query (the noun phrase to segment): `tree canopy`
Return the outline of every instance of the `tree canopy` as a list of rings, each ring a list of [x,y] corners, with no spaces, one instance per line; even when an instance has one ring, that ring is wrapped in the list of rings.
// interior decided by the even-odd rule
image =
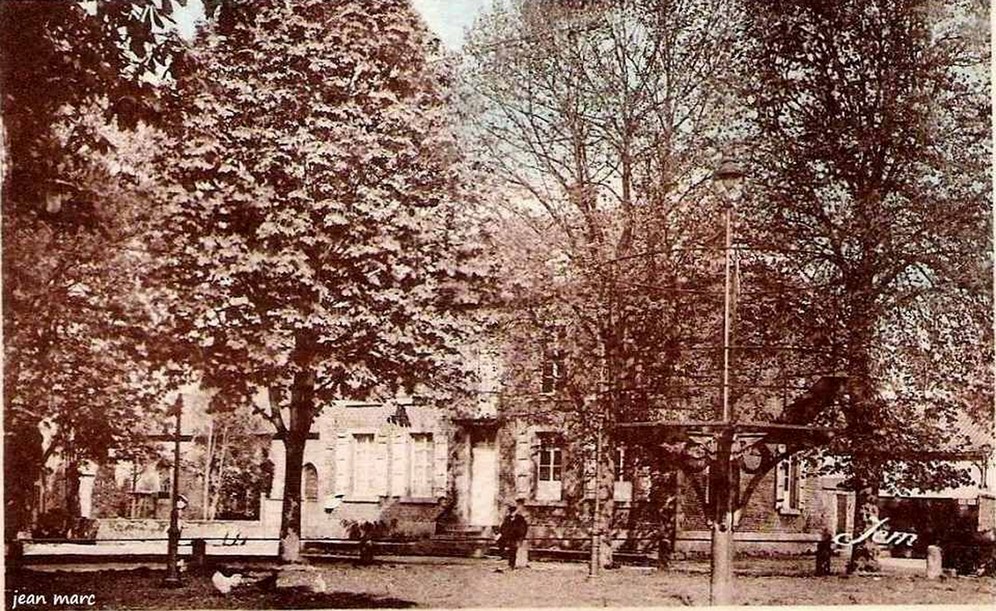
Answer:
[[[779,334],[811,349],[795,358],[816,370],[845,372],[849,389],[835,416],[848,433],[838,437],[832,451],[847,458],[841,466],[865,501],[873,501],[884,472],[900,473],[921,488],[955,482],[964,476],[921,454],[946,446],[952,436],[950,426],[958,411],[972,410],[965,391],[980,377],[991,386],[991,297],[990,158],[988,46],[979,35],[977,6],[883,0],[871,2],[751,2],[750,21],[752,75],[744,80],[753,128],[747,141],[756,192],[747,201],[745,239],[759,252],[747,265],[776,289],[759,299],[743,301],[743,314],[763,334]]]
[[[643,420],[668,414],[686,418],[715,412],[719,374],[717,355],[722,306],[722,203],[710,190],[710,177],[729,135],[726,127],[735,117],[728,105],[727,67],[736,62],[738,23],[725,18],[729,3],[691,0],[679,2],[646,1],[619,3],[553,3],[522,1],[494,7],[469,34],[465,77],[470,128],[484,160],[507,194],[505,243],[509,291],[506,336],[509,391],[513,396],[538,394],[536,353],[548,352],[561,361],[556,401],[533,409],[573,412],[589,450],[593,450],[600,420]],[[528,401],[511,401],[506,409],[529,413]]]
[[[268,389],[269,407],[262,410],[288,444],[282,549],[286,557],[296,556],[300,517],[300,452],[314,416],[330,400],[399,392],[428,394],[461,380],[460,349],[490,270],[480,255],[486,243],[475,203],[476,199],[446,107],[449,87],[446,63],[407,2],[366,2],[271,1],[254,3],[222,32],[206,31],[176,82],[184,120],[175,124],[174,146],[163,150],[159,165],[173,184],[165,190],[166,219],[151,241],[159,264],[154,281],[174,287],[181,298],[171,305],[173,329],[202,354],[207,383],[221,389],[220,396],[250,396],[260,388]]]
[[[140,150],[147,134],[131,140],[127,132],[157,118],[155,91],[146,78],[163,70],[178,47],[162,22],[169,3],[97,2],[88,7],[84,3],[17,1],[0,4],[2,51],[0,69],[4,132],[3,214],[4,388],[8,469],[22,476],[7,479],[7,532],[11,537],[23,526],[36,496],[30,492],[50,455],[61,455],[67,473],[69,516],[78,515],[73,474],[82,460],[104,458],[108,449],[135,450],[144,424],[154,427],[158,382],[152,375],[148,347],[148,313],[135,296],[137,259],[128,248],[147,212],[137,191],[150,179],[130,155]],[[51,432],[45,452],[41,451],[37,428],[44,423]]]

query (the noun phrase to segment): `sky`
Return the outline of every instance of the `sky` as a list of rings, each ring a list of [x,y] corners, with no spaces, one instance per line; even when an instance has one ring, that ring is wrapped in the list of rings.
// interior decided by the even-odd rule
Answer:
[[[420,12],[431,30],[439,37],[446,47],[455,50],[459,48],[463,41],[463,35],[464,29],[472,25],[475,18],[483,9],[488,8],[493,3],[489,0],[413,0],[413,4],[416,10]]]
[[[464,29],[472,25],[475,18],[482,10],[492,5],[492,0],[412,0],[415,9],[422,15],[429,27],[441,40],[448,49],[457,50],[462,45]],[[180,34],[187,39],[192,37],[197,23],[203,16],[203,6],[201,0],[190,0],[184,8],[177,7],[174,14]]]

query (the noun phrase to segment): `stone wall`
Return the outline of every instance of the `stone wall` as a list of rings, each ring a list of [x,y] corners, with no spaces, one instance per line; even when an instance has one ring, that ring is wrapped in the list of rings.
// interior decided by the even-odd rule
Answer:
[[[305,539],[349,539],[348,524],[360,522],[382,522],[385,526],[383,538],[407,540],[431,537],[435,532],[437,519],[443,510],[440,502],[408,501],[384,497],[380,501],[364,502],[345,501],[332,510],[326,510],[321,503],[304,503],[302,515],[302,534]],[[264,503],[263,519],[270,529],[279,534],[281,503],[280,499],[267,499]]]
[[[529,538],[533,547],[543,549],[590,549],[591,525],[591,500],[578,503],[558,502],[526,502],[526,514],[529,525]],[[657,553],[660,542],[660,525],[656,522],[643,518],[648,508],[641,502],[627,503],[615,502],[613,508],[611,532],[603,539],[611,542],[614,551]]]
[[[741,532],[778,533],[820,533],[828,521],[826,502],[820,493],[820,482],[818,477],[804,477],[800,483],[799,506],[797,510],[776,509],[775,473],[773,469],[763,477],[754,490],[741,516],[737,529]],[[707,531],[708,526],[698,497],[685,477],[682,477],[681,492],[679,496],[680,511],[678,521],[678,532],[691,531]],[[749,476],[744,474],[741,481],[742,487],[746,486]]]

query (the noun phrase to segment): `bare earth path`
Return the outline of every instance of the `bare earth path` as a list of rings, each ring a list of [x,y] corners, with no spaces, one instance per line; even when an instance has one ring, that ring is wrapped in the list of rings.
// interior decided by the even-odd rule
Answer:
[[[95,594],[95,608],[126,609],[418,607],[667,606],[704,605],[708,602],[708,578],[701,565],[685,565],[682,570],[662,572],[630,568],[607,571],[595,580],[588,579],[582,564],[535,563],[529,568],[512,572],[503,571],[501,561],[488,559],[470,563],[381,564],[364,568],[340,563],[320,565],[331,593],[323,596],[273,592],[250,588],[229,596],[216,595],[206,578],[188,577],[183,588],[169,591],[160,587],[161,572],[149,570],[27,573],[7,576],[7,609],[12,608],[11,593],[48,595],[46,605],[18,605],[17,609],[60,609],[51,603],[54,593]],[[752,574],[741,574],[737,580],[739,604],[755,605],[926,604],[996,605],[996,579],[955,577],[930,582],[916,575],[895,574],[878,577],[808,577],[803,574],[807,563],[763,561],[738,562],[739,567]]]

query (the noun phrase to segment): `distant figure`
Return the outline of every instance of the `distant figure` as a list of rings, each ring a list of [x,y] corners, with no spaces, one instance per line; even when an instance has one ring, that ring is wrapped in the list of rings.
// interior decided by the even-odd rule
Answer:
[[[515,506],[509,506],[508,511],[500,527],[499,541],[499,547],[504,549],[508,558],[509,568],[513,569],[525,565],[525,557],[519,561],[519,549],[526,537],[528,530],[528,524],[523,513],[523,504],[520,500]]]
[[[508,538],[515,512],[515,507],[512,505],[508,505],[506,514],[499,527],[496,543],[502,555],[505,555],[508,547]]]

